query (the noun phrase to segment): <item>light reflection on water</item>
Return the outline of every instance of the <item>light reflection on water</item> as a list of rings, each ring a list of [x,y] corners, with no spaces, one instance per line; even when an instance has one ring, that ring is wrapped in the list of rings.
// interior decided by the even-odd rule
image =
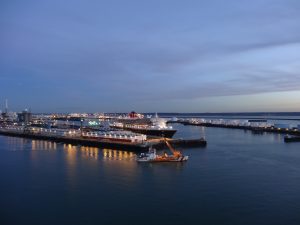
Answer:
[[[299,143],[284,144],[282,134],[253,133],[247,131],[217,128],[209,128],[173,125],[178,129],[177,137],[194,138],[205,136],[209,142],[206,148],[192,149],[184,149],[184,153],[190,157],[187,163],[166,163],[160,164],[136,163],[134,152],[80,146],[18,138],[0,137],[0,173],[1,177],[0,194],[0,206],[7,218],[21,225],[25,220],[29,224],[139,224],[181,224],[283,224],[296,225],[300,224],[299,216],[300,198],[300,158]],[[154,212],[153,217],[149,217],[149,213]]]
[[[31,143],[31,150],[47,150],[51,151],[52,150],[56,150],[57,148],[57,144],[58,143],[54,142],[39,140],[32,140]]]
[[[69,144],[58,143],[49,141],[41,140],[34,140],[22,138],[14,137],[5,137],[6,144],[10,147],[6,150],[13,151],[21,151],[25,150],[40,151],[54,151],[62,149],[67,153],[65,154],[72,156],[73,159],[76,156],[80,156],[86,158],[94,159],[99,160],[97,159],[108,160],[135,160],[136,156],[134,152],[124,150],[106,149],[107,148],[101,149],[102,148],[84,146],[80,146]]]
[[[103,160],[128,160],[130,161],[135,160],[136,155],[132,152],[128,151],[115,150],[111,149],[103,149],[102,154],[103,152]]]
[[[6,150],[13,151],[27,150],[28,145],[31,143],[31,140],[23,138],[13,137],[6,136],[4,140],[6,145],[8,146],[8,149]]]
[[[7,137],[4,139],[6,143],[6,145],[9,147],[5,150],[12,151],[22,151],[27,150],[25,151],[32,150],[34,151],[39,150],[43,150],[41,151],[48,150],[46,151],[56,150],[57,148],[57,143],[55,142],[40,140],[33,140],[24,138],[14,137]]]
[[[124,160],[131,161],[136,159],[136,155],[134,152],[122,150],[108,149],[105,148],[103,149],[95,147],[81,146],[77,146],[69,144],[65,144],[64,143],[63,148],[67,153],[68,154],[77,155],[78,157],[87,158],[98,160],[104,160],[102,161],[112,160],[119,161]]]

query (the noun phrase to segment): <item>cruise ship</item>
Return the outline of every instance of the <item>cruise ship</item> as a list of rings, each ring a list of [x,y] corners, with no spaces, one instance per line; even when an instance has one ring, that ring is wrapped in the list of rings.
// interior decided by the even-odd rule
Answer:
[[[144,134],[150,136],[157,136],[169,138],[173,137],[177,130],[170,126],[167,126],[166,121],[165,119],[161,118],[160,119],[157,115],[153,118],[145,118],[134,112],[131,112],[128,117],[119,118],[114,121],[110,124],[110,127],[117,129],[128,130],[132,131],[132,132]]]

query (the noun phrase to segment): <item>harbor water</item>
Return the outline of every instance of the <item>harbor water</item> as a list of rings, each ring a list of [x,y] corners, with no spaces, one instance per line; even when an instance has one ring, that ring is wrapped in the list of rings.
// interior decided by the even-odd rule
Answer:
[[[78,146],[19,138],[0,136],[0,216],[1,224],[85,224],[145,224],[183,224],[274,225],[300,225],[300,143],[283,143],[283,135],[266,133],[254,134],[249,131],[219,128],[208,128],[175,124],[171,125],[179,130],[174,137],[191,138],[199,138],[204,136],[209,144],[203,148],[184,149],[184,154],[189,155],[189,161],[185,163],[140,164],[135,161],[134,152]]]

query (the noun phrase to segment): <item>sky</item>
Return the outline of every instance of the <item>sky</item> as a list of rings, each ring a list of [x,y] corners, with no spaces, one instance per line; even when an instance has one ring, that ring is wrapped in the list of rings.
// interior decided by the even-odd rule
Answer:
[[[4,108],[5,99],[8,99],[10,109],[17,111],[30,107],[33,112],[126,112],[134,110],[140,112],[285,112],[300,111],[300,0],[189,0],[185,1],[179,0],[106,0],[49,0],[5,0],[0,2],[0,108]]]

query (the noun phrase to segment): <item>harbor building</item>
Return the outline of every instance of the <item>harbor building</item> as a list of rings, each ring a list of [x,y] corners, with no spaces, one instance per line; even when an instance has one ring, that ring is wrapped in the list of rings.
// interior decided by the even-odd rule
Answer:
[[[18,113],[18,122],[20,122],[26,124],[30,123],[32,120],[32,113],[30,112],[26,109],[20,113]]]

